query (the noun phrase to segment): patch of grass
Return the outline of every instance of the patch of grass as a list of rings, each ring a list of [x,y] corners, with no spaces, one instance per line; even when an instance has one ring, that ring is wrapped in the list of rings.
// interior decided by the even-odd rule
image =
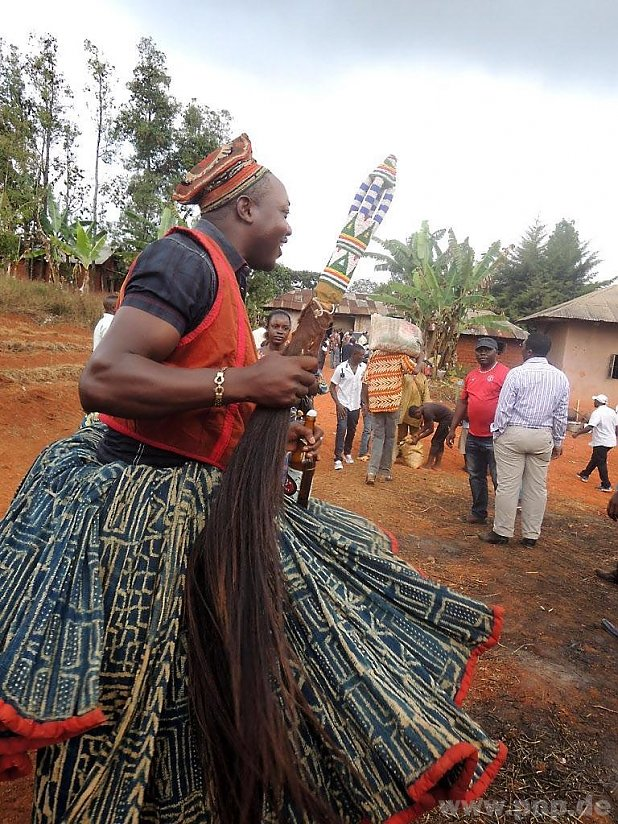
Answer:
[[[89,348],[87,344],[79,343],[72,343],[37,341],[28,341],[0,340],[0,352],[21,353],[32,353],[37,351],[56,352],[88,352]]]
[[[65,364],[51,367],[41,367],[18,369],[10,369],[0,370],[0,381],[13,382],[21,384],[65,382],[73,382],[78,380],[83,369],[83,365]]]
[[[102,315],[102,294],[96,292],[86,294],[82,294],[67,285],[59,286],[41,281],[20,280],[9,276],[2,272],[0,276],[0,313],[9,313],[26,316],[40,323],[67,323],[92,328]]]

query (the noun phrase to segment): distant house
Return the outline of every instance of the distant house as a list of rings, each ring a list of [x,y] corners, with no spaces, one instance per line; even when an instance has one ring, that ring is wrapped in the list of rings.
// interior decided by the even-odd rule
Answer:
[[[115,253],[110,246],[105,245],[99,254],[90,272],[90,291],[112,292],[117,291],[125,277],[126,268],[120,256]],[[42,257],[30,259],[22,259],[10,267],[9,274],[20,280],[38,280],[51,281],[51,271],[49,265]],[[68,280],[72,279],[72,272],[75,259],[71,259],[60,263],[59,268],[62,277]]]
[[[397,316],[401,314],[393,308],[381,302],[370,299],[365,293],[348,293],[344,295],[333,316],[333,327],[340,331],[368,332],[370,327],[370,318],[372,314],[377,313],[383,315]],[[276,309],[284,309],[291,315],[293,329],[303,308],[311,299],[314,292],[310,289],[294,289],[275,298],[264,308],[266,312]]]
[[[90,286],[91,290],[109,293],[117,291],[124,280],[126,268],[121,258],[110,246],[106,244],[101,251],[97,258],[91,271],[90,280]]]
[[[586,410],[591,408],[593,395],[605,393],[613,407],[617,404],[618,314],[618,287],[614,284],[522,318],[519,322],[526,322],[527,327],[550,335],[552,339],[552,348],[549,354],[549,361],[566,373],[570,382],[571,392],[571,406]]]
[[[522,362],[522,342],[527,336],[527,331],[496,316],[498,324],[475,324],[475,317],[495,315],[490,312],[473,310],[468,314],[467,327],[461,334],[457,347],[457,358],[459,364],[472,367],[476,366],[474,351],[476,338],[483,335],[489,335],[495,338],[499,344],[502,362],[511,367]],[[398,317],[403,313],[383,302],[373,300],[363,293],[346,293],[336,309],[333,320],[333,327],[343,331],[368,332],[370,328],[370,318],[373,313]],[[296,289],[280,295],[263,308],[268,312],[275,309],[285,309],[291,316],[294,329],[301,311],[311,298],[313,293],[311,289]]]
[[[458,365],[472,368],[478,364],[475,358],[475,346],[479,336],[489,336],[495,339],[499,345],[500,361],[510,368],[522,364],[522,344],[528,335],[527,331],[507,321],[494,313],[484,310],[470,310],[465,321],[467,327],[461,331],[456,349],[457,361]],[[476,322],[476,318],[486,318],[485,323]],[[492,323],[491,318],[496,318],[496,323]]]

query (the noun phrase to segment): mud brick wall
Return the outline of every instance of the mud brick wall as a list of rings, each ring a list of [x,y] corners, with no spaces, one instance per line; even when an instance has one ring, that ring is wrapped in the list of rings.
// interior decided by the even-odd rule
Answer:
[[[458,342],[456,351],[458,365],[472,368],[477,366],[475,355],[475,347],[479,336],[461,335]],[[522,352],[521,341],[514,339],[502,339],[495,335],[495,339],[499,344],[501,341],[505,344],[505,348],[499,358],[502,363],[511,368],[522,364]]]

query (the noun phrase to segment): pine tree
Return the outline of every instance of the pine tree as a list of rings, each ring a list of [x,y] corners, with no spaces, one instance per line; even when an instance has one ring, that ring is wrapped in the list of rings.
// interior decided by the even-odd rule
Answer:
[[[526,314],[531,303],[538,300],[545,283],[545,255],[546,227],[537,220],[524,234],[518,247],[510,247],[503,262],[499,264],[491,290],[499,309],[503,311],[512,322]]]
[[[598,254],[589,252],[587,244],[581,242],[573,221],[564,220],[558,223],[549,238],[545,248],[546,268],[549,285],[548,289],[554,301],[551,305],[574,298],[598,288],[600,284],[591,282],[596,273],[596,268],[599,263]]]
[[[581,242],[573,221],[561,220],[547,238],[546,228],[538,221],[526,231],[518,247],[510,249],[498,272],[491,289],[498,307],[514,322],[528,315],[579,296],[602,286],[608,285],[611,281],[591,282],[596,273],[595,269],[599,261],[597,254],[589,252],[587,244]]]

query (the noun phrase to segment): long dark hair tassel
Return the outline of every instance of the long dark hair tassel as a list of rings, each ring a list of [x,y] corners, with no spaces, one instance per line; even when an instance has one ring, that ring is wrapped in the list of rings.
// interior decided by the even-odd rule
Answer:
[[[205,527],[189,559],[186,592],[186,616],[188,632],[189,694],[200,743],[207,793],[219,822],[261,822],[265,804],[277,811],[286,799],[311,822],[334,822],[336,816],[302,777],[297,756],[300,724],[310,728],[322,741],[329,741],[297,685],[293,671],[295,664],[284,632],[283,613],[286,598],[280,559],[278,518],[282,504],[282,472],[289,418],[289,410],[256,409],[225,473]]]

